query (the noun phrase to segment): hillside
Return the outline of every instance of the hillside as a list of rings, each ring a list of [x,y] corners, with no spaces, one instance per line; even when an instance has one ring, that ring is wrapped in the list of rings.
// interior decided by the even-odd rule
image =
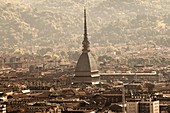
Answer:
[[[41,48],[47,47],[50,48],[60,48],[71,49],[80,48],[80,44],[82,40],[83,28],[83,14],[84,0],[40,0],[36,1],[30,0],[16,0],[15,2],[11,0],[4,1],[0,0],[1,4],[0,5],[0,51],[14,51],[18,48],[22,48],[27,51],[35,51],[35,52]],[[113,45],[122,43],[133,44],[143,44],[151,42],[158,46],[163,46],[170,47],[170,11],[170,0],[99,0],[89,0],[87,4],[88,8],[88,27],[91,43],[97,45],[102,46]]]

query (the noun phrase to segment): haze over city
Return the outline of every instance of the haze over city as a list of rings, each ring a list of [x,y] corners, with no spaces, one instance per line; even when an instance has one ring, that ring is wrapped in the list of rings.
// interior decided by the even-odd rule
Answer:
[[[170,113],[170,20],[170,0],[35,0],[0,0],[0,91],[0,112],[5,113],[70,113],[78,112],[83,113]]]

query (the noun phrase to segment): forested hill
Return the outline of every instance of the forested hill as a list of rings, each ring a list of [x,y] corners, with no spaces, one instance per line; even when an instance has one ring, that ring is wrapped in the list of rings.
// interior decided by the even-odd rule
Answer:
[[[83,28],[83,14],[84,0],[14,0],[0,0],[0,49],[4,51],[8,50],[12,51],[18,48],[23,48],[29,51],[29,48],[33,46],[40,47],[48,47],[53,48],[60,46],[62,46],[70,48],[79,47],[82,40]],[[170,0],[88,0],[88,3],[86,3],[88,14],[88,27],[89,37],[92,44],[105,45],[124,43],[143,44],[149,42],[151,42],[159,46],[170,46]]]

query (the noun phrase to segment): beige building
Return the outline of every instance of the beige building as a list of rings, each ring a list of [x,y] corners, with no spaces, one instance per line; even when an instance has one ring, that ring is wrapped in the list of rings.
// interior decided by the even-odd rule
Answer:
[[[138,113],[138,102],[127,102],[126,106],[127,104],[127,113]]]

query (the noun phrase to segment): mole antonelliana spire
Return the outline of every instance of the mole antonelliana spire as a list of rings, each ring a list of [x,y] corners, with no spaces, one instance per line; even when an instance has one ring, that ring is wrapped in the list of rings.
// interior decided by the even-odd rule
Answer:
[[[84,8],[84,39],[82,43],[83,45],[82,54],[80,56],[75,69],[75,74],[73,82],[73,84],[99,84],[100,80],[100,75],[97,73],[99,72],[97,67],[98,67],[96,62],[93,56],[94,55],[91,55],[89,46],[90,44],[90,42],[88,40],[87,25],[86,8]]]
[[[86,8],[84,8],[84,39],[82,43],[83,45],[83,52],[89,52],[90,51],[89,46],[90,42],[88,40],[87,27],[86,13]]]

